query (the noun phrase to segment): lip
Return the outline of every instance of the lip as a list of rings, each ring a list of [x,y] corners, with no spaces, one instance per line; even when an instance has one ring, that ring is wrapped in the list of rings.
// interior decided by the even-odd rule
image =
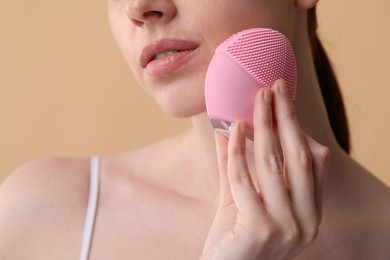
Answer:
[[[142,68],[146,69],[147,73],[154,75],[158,75],[165,74],[171,72],[187,62],[193,55],[200,45],[192,41],[173,39],[162,39],[148,45],[144,47],[140,56],[140,63]],[[173,50],[179,50],[180,52],[169,55],[159,59],[154,60],[154,57],[158,54],[166,52]]]

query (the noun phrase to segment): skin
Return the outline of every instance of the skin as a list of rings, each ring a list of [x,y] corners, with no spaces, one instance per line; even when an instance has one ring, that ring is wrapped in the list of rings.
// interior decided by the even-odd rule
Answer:
[[[390,190],[344,153],[335,140],[328,122],[313,64],[306,32],[306,10],[316,4],[316,0],[247,0],[243,1],[227,0],[206,1],[178,0],[144,1],[136,0],[111,0],[109,4],[109,16],[113,34],[133,73],[147,92],[169,114],[180,117],[191,117],[194,127],[189,131],[135,151],[102,158],[99,204],[90,259],[385,259],[389,257],[390,229]],[[10,176],[0,187],[0,259],[75,259],[79,256],[89,183],[89,158],[45,158],[26,164]],[[292,103],[283,92],[283,80],[277,81],[271,89],[258,91],[255,108],[255,153],[245,153],[243,133],[244,122],[237,123],[229,140],[214,133],[205,114],[203,84],[206,69],[215,48],[226,37],[239,30],[254,26],[274,28],[286,34],[293,44],[297,59],[299,84],[296,102]],[[139,67],[138,57],[144,45],[162,37],[189,39],[200,43],[200,49],[195,59],[169,75],[153,78]],[[236,14],[245,14],[246,20]]]

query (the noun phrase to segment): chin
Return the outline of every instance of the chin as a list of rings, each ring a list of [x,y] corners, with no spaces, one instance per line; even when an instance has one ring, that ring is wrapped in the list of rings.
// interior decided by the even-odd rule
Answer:
[[[158,84],[153,84],[153,82],[147,82],[146,89],[149,94],[159,106],[167,115],[178,118],[185,118],[200,114],[206,111],[206,106],[204,88],[204,81],[199,82],[198,78],[202,79],[206,76],[202,74],[194,76],[181,77],[181,78]]]
[[[197,115],[206,111],[206,106],[204,98],[205,96],[202,95],[198,96],[175,97],[166,98],[158,102],[163,111],[170,116],[178,118],[186,118],[191,117]]]

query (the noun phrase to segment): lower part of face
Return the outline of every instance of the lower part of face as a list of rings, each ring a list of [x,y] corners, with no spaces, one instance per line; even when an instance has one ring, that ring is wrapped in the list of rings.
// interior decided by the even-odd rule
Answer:
[[[292,34],[293,14],[293,0],[164,0],[167,4],[171,4],[175,9],[175,15],[168,20],[157,20],[146,21],[142,26],[132,23],[125,11],[127,3],[133,0],[109,0],[109,11],[110,23],[114,37],[121,51],[136,79],[145,90],[160,106],[166,113],[178,117],[189,117],[205,111],[204,85],[206,72],[211,59],[217,46],[228,37],[235,33],[245,29],[257,27],[270,28],[280,31],[288,36]],[[195,42],[198,47],[191,57],[186,63],[174,70],[161,75],[151,75],[140,65],[140,56],[144,47],[162,39],[177,39]],[[153,2],[159,1],[143,0],[151,3],[149,7],[153,9]]]

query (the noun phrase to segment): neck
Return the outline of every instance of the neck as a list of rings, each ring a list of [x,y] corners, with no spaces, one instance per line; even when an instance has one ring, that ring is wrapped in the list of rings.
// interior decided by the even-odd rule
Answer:
[[[341,149],[340,148],[335,138],[331,127],[328,118],[325,105],[322,96],[313,61],[309,39],[306,30],[296,30],[292,42],[297,61],[298,80],[297,93],[297,97],[294,104],[297,112],[298,119],[303,131],[319,142],[327,146],[333,151]],[[306,13],[301,13],[297,15],[296,28],[306,28]]]

